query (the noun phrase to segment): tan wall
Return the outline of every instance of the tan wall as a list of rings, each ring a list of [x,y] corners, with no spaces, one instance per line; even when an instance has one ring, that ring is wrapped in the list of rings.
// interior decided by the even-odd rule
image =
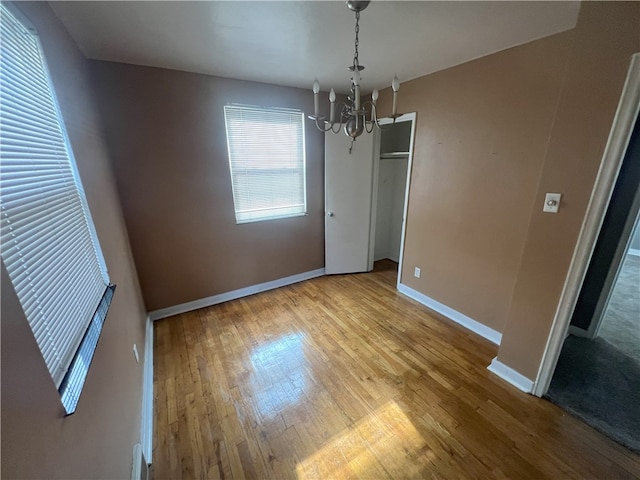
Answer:
[[[403,283],[503,333],[498,359],[528,377],[535,380],[597,172],[632,55],[640,50],[640,2],[583,2],[576,29],[527,44],[403,84],[400,91],[399,111],[418,111],[417,127],[408,216]],[[545,192],[563,192],[560,214],[554,215],[541,213]],[[381,91],[381,114],[389,113],[390,90]],[[414,265],[422,267],[422,279],[413,278]]]
[[[228,163],[223,106],[228,103],[236,103],[301,109],[309,113],[313,108],[311,91],[162,69],[96,61],[92,65],[93,80],[98,92],[105,120],[117,182],[147,310],[151,311],[324,267],[323,173],[324,165],[323,135],[306,119],[308,216],[236,225]]]
[[[46,3],[21,3],[19,7],[38,29],[50,69],[81,177],[112,281],[118,285],[76,413],[65,418],[59,396],[49,374],[3,265],[2,270],[1,404],[2,426],[2,478],[130,478],[133,445],[140,441],[140,418],[142,387],[142,363],[136,364],[132,351],[133,342],[137,343],[140,353],[144,354],[145,315],[115,187],[109,165],[99,119],[90,92],[87,63]]]
[[[535,380],[589,200],[627,72],[632,54],[640,51],[640,2],[583,2],[576,29],[576,44],[569,61],[566,81],[555,119],[540,181],[535,196],[535,208],[529,221],[527,239],[510,310],[498,358],[503,362],[529,378]],[[541,210],[545,192],[560,192],[564,195],[558,215],[543,214]]]
[[[402,84],[399,99],[399,111],[417,111],[417,123],[402,274],[402,283],[498,331],[502,331],[506,322],[549,135],[561,88],[567,56],[573,40],[573,32],[566,32],[504,51]],[[384,113],[390,109],[387,89],[381,97],[381,109]],[[415,266],[422,268],[421,279],[413,278]]]

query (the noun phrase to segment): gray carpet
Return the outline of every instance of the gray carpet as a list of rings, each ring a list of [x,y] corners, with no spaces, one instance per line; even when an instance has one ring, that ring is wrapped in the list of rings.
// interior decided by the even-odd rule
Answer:
[[[627,255],[615,285],[607,308],[604,315],[599,336],[615,346],[622,352],[630,356],[640,362],[640,256]]]
[[[566,339],[549,389],[546,396],[550,400],[628,448],[640,452],[640,363],[624,354],[602,338],[592,340],[571,336]]]

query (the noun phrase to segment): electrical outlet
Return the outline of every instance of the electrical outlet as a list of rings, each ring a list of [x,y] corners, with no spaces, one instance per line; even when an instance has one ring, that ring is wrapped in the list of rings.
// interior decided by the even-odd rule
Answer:
[[[135,345],[134,343],[133,347],[133,351],[135,358],[136,362],[139,363],[139,356],[136,343]]]
[[[419,267],[415,267],[414,274],[414,275],[416,278],[420,278],[421,274],[421,269]]]

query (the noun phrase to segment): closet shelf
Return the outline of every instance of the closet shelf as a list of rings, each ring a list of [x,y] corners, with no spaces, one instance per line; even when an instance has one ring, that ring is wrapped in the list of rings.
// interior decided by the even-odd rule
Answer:
[[[380,154],[380,158],[386,159],[407,157],[409,156],[409,152],[386,152]]]

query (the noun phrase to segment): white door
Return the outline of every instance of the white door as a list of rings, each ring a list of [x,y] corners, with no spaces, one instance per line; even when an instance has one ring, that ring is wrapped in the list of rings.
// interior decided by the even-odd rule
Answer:
[[[341,132],[336,135],[329,133],[325,134],[325,268],[327,274],[333,274],[363,272],[368,270],[370,241],[370,230],[372,199],[372,182],[375,135],[364,133],[354,142],[351,154],[349,154],[351,139]]]

